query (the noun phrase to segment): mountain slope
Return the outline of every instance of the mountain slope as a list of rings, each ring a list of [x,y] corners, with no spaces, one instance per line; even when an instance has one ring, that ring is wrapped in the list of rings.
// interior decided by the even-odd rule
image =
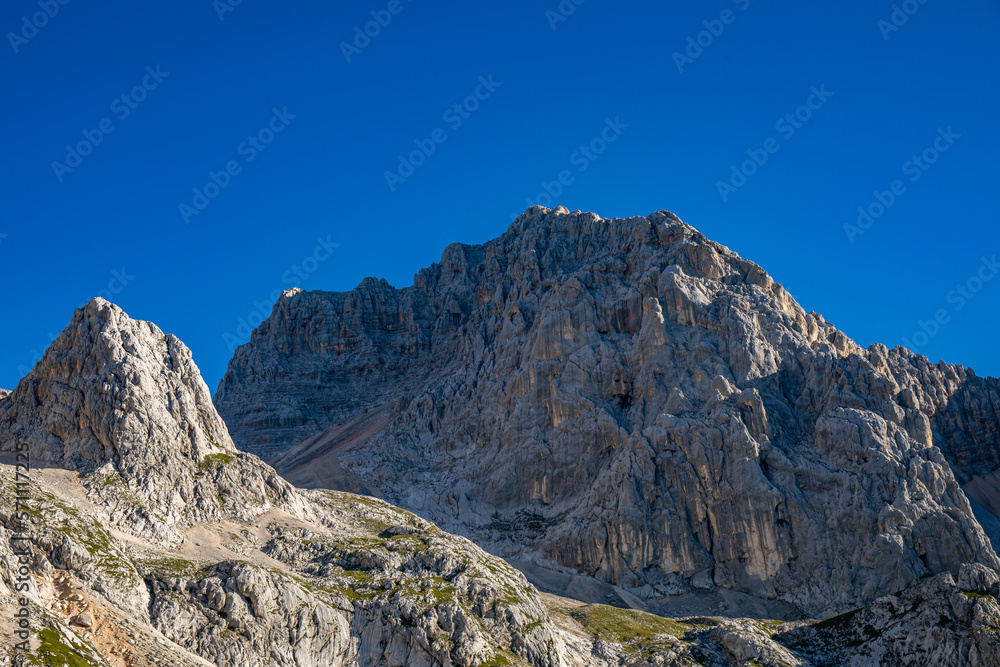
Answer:
[[[670,593],[715,586],[790,603],[815,616],[845,611],[971,561],[996,569],[1000,564],[959,483],[985,485],[978,506],[993,498],[1000,405],[996,381],[978,379],[961,366],[934,365],[904,349],[861,348],[816,313],[807,313],[761,269],[666,213],[610,221],[589,213],[534,207],[515,221],[504,235],[482,246],[449,245],[439,263],[417,273],[413,286],[400,290],[370,278],[348,293],[288,291],[233,359],[214,399],[240,446],[269,457],[282,474],[303,485],[363,490],[420,513],[508,558],[581,573],[619,586],[656,606]]]

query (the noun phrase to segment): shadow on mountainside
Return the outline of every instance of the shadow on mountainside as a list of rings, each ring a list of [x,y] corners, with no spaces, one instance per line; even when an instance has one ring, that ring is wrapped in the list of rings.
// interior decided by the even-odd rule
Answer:
[[[969,500],[976,518],[989,538],[995,551],[1000,549],[1000,429],[1000,379],[989,377],[980,379],[967,368],[967,375],[962,385],[937,407],[932,417],[935,444],[940,447]]]

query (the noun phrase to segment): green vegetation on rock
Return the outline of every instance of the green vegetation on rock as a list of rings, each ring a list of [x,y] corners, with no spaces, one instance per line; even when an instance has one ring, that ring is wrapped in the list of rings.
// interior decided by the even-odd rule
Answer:
[[[34,664],[50,667],[94,667],[107,666],[108,662],[87,645],[80,642],[74,642],[66,635],[57,628],[48,627],[41,630],[38,634],[39,646],[36,652],[31,654],[30,658]]]
[[[233,455],[225,453],[217,453],[206,456],[199,464],[199,468],[203,471],[209,471],[217,467],[231,463],[235,459]]]
[[[637,610],[625,609],[598,604],[591,604],[567,610],[568,615],[582,624],[585,628],[596,640],[619,643],[628,651],[646,655],[666,644],[684,641],[689,633],[704,630],[717,625],[720,621],[714,618],[696,618],[684,620],[669,619]]]

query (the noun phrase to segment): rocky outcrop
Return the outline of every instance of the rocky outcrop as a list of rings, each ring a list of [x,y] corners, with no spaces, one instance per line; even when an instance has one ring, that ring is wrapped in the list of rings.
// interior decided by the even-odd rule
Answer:
[[[677,666],[704,665],[714,667],[752,666],[781,667],[878,667],[887,665],[975,667],[1000,664],[1000,604],[997,599],[997,575],[983,566],[963,564],[957,578],[947,573],[928,578],[901,592],[879,598],[868,606],[819,622],[783,622],[768,620],[707,617],[666,618],[597,604],[585,605],[552,597],[546,598],[554,621],[565,633],[567,644],[572,645],[574,637],[583,634],[594,639],[590,654],[602,662],[627,667]],[[580,664],[601,665],[597,660]]]
[[[502,664],[553,667],[571,665],[538,594],[516,570],[466,540],[444,533],[426,521],[374,499],[329,492],[306,492],[303,497],[322,521],[310,524],[278,511],[250,523],[200,524],[187,529],[185,543],[169,551],[106,527],[101,510],[81,501],[85,489],[66,481],[65,471],[40,471],[35,477],[28,524],[13,513],[14,468],[0,464],[3,493],[0,518],[0,633],[12,638],[10,623],[23,597],[28,599],[35,639],[50,643],[53,656],[77,655],[83,664],[151,665],[140,658],[152,655],[170,665],[210,664],[225,667],[428,666]],[[24,531],[30,539],[17,541],[17,556],[11,541],[16,530]],[[15,582],[28,580],[28,591],[15,594]]]
[[[375,499],[334,492],[302,492],[324,517],[323,525],[304,523],[282,513],[247,524],[194,526],[184,547],[169,553],[105,527],[93,508],[78,500],[84,490],[66,484],[64,471],[40,471],[35,478],[32,514],[26,559],[15,554],[11,541],[18,520],[12,513],[13,469],[0,463],[0,635],[5,651],[12,652],[15,613],[27,598],[36,655],[44,664],[155,665],[242,667],[370,667],[534,665],[552,667],[664,667],[766,665],[770,667],[901,664],[943,667],[999,664],[997,574],[981,565],[963,565],[956,579],[945,573],[859,610],[820,623],[708,617],[665,618],[637,611],[539,595],[519,573],[464,539],[444,533],[428,522]],[[14,593],[27,570],[28,590]]]
[[[822,622],[775,635],[774,639],[792,648],[806,664],[824,667],[847,665],[854,667],[877,667],[883,665],[961,665],[971,667],[982,665],[1000,665],[1000,608],[996,598],[998,578],[995,572],[975,565],[963,565],[957,580],[947,573],[929,578],[900,593],[883,597],[868,606]]]
[[[190,352],[175,336],[165,334],[151,323],[132,320],[116,306],[98,297],[76,311],[68,327],[59,335],[29,375],[20,382],[0,414],[4,427],[2,444],[6,452],[15,440],[29,444],[33,462],[89,472],[116,458],[142,476],[149,471],[139,466],[154,464],[158,454],[167,451],[197,462],[213,454],[236,452],[225,425],[216,412]]]
[[[435,267],[421,271],[415,280],[426,289],[395,290],[384,280],[366,278],[352,293],[327,293],[319,300],[297,288],[283,292],[274,314],[253,334],[266,341],[263,356],[255,346],[238,348],[214,400],[224,413],[240,448],[266,459],[344,419],[416,392],[439,371],[441,350],[451,346],[473,298],[464,271],[472,264],[483,261],[476,249],[455,244],[445,251],[446,268]],[[303,375],[309,375],[311,389],[304,392]]]
[[[271,523],[258,551],[283,566],[278,570],[253,563],[225,561],[206,566],[177,560],[167,569],[155,562],[149,564],[144,575],[151,592],[150,623],[170,639],[219,665],[296,665],[356,665],[360,667],[426,665],[474,665],[495,660],[554,667],[562,663],[544,606],[522,576],[497,558],[489,556],[467,541],[441,532],[432,525],[383,503],[345,494],[314,494],[312,498],[332,519],[324,528],[279,522]]]
[[[228,518],[250,521],[275,506],[301,516],[306,509],[290,485],[257,459],[237,451],[188,350],[174,335],[166,335],[153,324],[131,319],[117,307],[98,297],[79,310],[32,371],[0,405],[0,452],[10,454],[27,449],[33,467],[57,467],[82,473],[90,498],[110,508],[110,520],[117,528],[163,544],[177,544],[182,538],[179,527]]]
[[[663,211],[644,217],[608,220],[589,213],[534,207],[515,221],[503,236],[482,246],[449,245],[440,262],[416,274],[413,286],[398,290],[371,278],[349,293],[288,291],[280,297],[270,317],[236,353],[214,399],[241,447],[270,457],[281,474],[301,485],[361,489],[420,513],[504,556],[580,571],[648,599],[696,586],[719,586],[791,603],[816,616],[850,609],[971,561],[999,568],[1000,564],[961,487],[997,468],[997,381],[979,379],[958,366],[934,365],[902,348],[860,347],[816,313],[807,313],[764,270]]]

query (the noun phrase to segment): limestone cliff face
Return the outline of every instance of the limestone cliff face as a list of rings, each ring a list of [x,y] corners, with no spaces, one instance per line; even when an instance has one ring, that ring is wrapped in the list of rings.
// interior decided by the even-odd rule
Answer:
[[[458,333],[476,299],[469,267],[482,262],[481,250],[455,244],[446,249],[442,265],[423,270],[416,276],[417,289],[396,290],[384,280],[366,279],[351,293],[324,293],[320,299],[294,288],[283,293],[272,316],[253,333],[268,351],[261,355],[256,345],[239,347],[214,400],[221,410],[228,413],[232,431],[241,448],[267,458],[343,419],[416,392],[440,370],[442,350],[454,350]]]
[[[765,271],[665,212],[611,221],[592,214],[534,207],[517,219],[503,236],[482,246],[452,245],[405,290],[369,278],[350,293],[288,291],[233,359],[214,399],[240,447],[269,458],[295,484],[365,490],[425,515],[507,556],[562,566],[611,582],[644,597],[672,593],[690,584],[725,587],[792,603],[815,615],[841,611],[971,561],[997,568],[1000,564],[959,483],[993,486],[987,476],[998,467],[998,382],[977,378],[959,366],[933,365],[903,349],[861,348],[816,313],[807,313]]]

